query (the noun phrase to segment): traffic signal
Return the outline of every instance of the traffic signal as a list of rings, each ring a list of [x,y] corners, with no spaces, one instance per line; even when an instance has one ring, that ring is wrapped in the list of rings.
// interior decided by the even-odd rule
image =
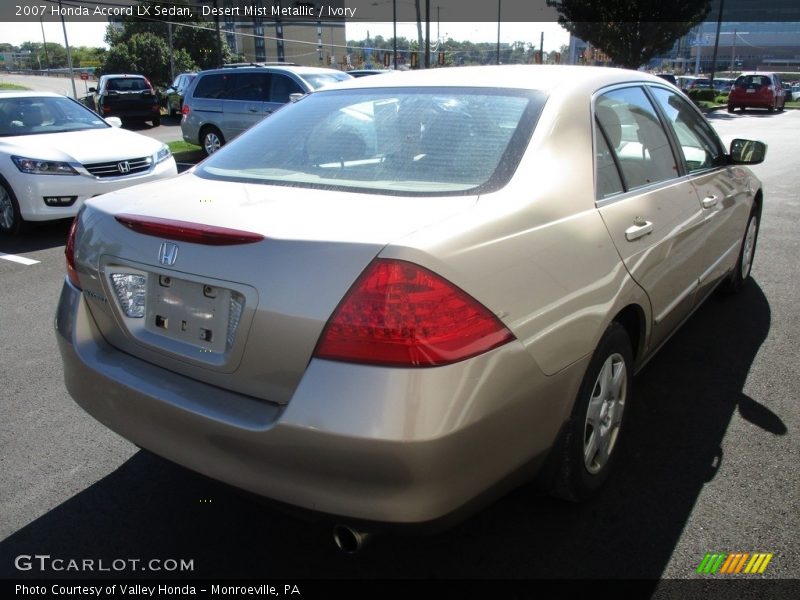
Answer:
[[[383,63],[384,67],[388,68],[390,66],[391,60],[391,54],[388,52],[384,52],[383,59]]]
[[[438,55],[438,59],[437,62],[439,66],[445,65],[445,55],[444,51],[439,51]]]
[[[418,56],[417,52],[411,52],[411,68],[415,69],[418,68]]]

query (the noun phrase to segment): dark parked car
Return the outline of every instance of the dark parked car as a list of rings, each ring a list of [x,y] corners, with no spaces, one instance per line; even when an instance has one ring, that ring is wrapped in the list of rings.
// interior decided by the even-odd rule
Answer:
[[[672,84],[677,86],[678,84],[675,75],[668,73],[656,73],[656,76]]]
[[[181,113],[184,99],[187,89],[196,76],[196,73],[188,72],[177,75],[169,88],[165,91],[166,99],[166,107],[170,116],[179,115]]]
[[[101,76],[97,88],[89,88],[89,91],[94,93],[94,108],[102,117],[116,116],[125,121],[151,121],[154,127],[160,125],[160,107],[158,97],[148,79],[142,75],[134,74],[110,74]]]
[[[783,111],[786,100],[786,94],[779,76],[775,73],[761,72],[740,75],[735,81],[729,95],[727,107],[728,112],[733,112],[737,107],[743,110],[747,108],[764,108],[771,112],[776,111]]]

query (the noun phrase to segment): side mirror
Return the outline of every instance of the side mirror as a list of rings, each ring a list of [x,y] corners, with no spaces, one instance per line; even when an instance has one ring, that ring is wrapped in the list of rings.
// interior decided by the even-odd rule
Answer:
[[[88,90],[89,92],[94,93],[98,90],[94,87],[89,87]]]
[[[735,139],[731,142],[730,149],[730,156],[733,164],[753,165],[758,164],[763,162],[765,158],[767,147],[764,142],[742,139]]]
[[[122,122],[120,118],[118,117],[110,116],[112,117],[106,117],[105,120],[107,123],[113,127],[118,128],[122,126]]]

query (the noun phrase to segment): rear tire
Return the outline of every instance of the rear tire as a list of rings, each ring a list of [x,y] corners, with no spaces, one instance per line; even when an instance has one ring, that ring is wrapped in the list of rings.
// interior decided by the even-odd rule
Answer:
[[[757,207],[753,207],[748,222],[743,239],[738,260],[734,269],[729,278],[725,283],[723,289],[729,293],[734,293],[740,291],[750,280],[750,275],[756,247],[759,227],[760,225],[760,216],[758,212]]]
[[[22,217],[18,202],[11,188],[4,181],[0,181],[0,236],[15,236],[24,232],[27,228],[27,224]]]
[[[205,154],[208,156],[220,149],[225,143],[224,137],[216,127],[208,126],[202,130],[200,138],[201,146]]]
[[[551,491],[553,495],[574,502],[584,501],[594,496],[607,479],[618,454],[619,435],[622,430],[626,406],[631,396],[633,377],[633,357],[631,341],[625,328],[617,322],[612,322],[601,339],[591,359],[576,399],[571,416],[562,433],[563,438],[557,443],[561,453],[559,471]]]
[[[158,127],[160,124],[160,117],[156,117],[151,120],[153,127]]]

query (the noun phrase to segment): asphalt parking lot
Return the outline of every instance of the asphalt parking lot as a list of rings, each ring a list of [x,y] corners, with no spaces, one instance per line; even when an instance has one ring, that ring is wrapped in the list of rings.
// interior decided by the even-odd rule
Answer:
[[[764,182],[765,206],[751,285],[737,297],[712,296],[635,379],[636,395],[617,470],[601,498],[582,506],[569,505],[541,496],[532,488],[519,489],[453,529],[432,537],[378,536],[364,552],[352,558],[336,551],[328,524],[302,521],[138,449],[98,424],[75,405],[66,392],[51,324],[64,272],[63,248],[68,224],[46,224],[21,239],[0,242],[0,252],[23,260],[0,257],[0,370],[2,418],[0,422],[0,578],[42,577],[15,567],[15,556],[39,553],[66,558],[192,559],[194,570],[173,577],[304,579],[607,579],[710,579],[695,572],[706,553],[762,552],[775,554],[766,571],[755,578],[790,580],[782,588],[765,586],[752,597],[782,597],[788,591],[796,592],[800,561],[800,442],[800,378],[800,321],[797,317],[800,289],[800,174],[797,168],[796,132],[800,131],[800,110],[774,114],[749,110],[743,114],[714,113],[710,119],[723,138],[756,137],[769,143],[767,161],[753,169]],[[149,134],[175,126],[165,123],[142,133]],[[134,577],[164,577],[162,572],[143,572]],[[63,572],[49,576],[81,576]]]

